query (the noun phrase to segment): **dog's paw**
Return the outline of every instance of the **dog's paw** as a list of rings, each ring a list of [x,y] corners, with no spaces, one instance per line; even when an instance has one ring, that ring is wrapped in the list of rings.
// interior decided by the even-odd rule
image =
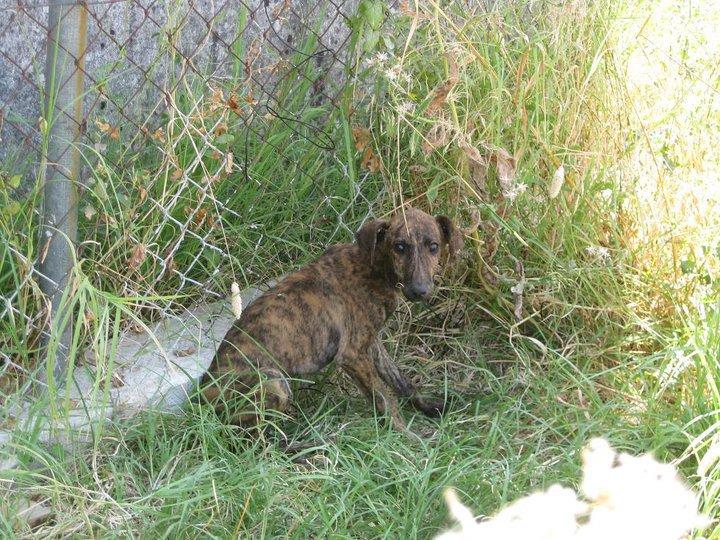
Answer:
[[[414,401],[415,406],[424,414],[429,417],[440,417],[449,407],[451,401],[441,398],[416,398]]]

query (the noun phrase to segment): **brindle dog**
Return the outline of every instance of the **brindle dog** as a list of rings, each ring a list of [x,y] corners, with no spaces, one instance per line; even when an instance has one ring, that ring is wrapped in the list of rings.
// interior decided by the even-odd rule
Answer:
[[[406,431],[398,406],[398,397],[408,398],[413,405],[427,415],[433,416],[441,413],[446,406],[443,400],[426,399],[418,395],[410,381],[400,373],[379,340],[379,333],[396,308],[400,292],[410,301],[426,300],[430,296],[441,261],[456,254],[463,245],[462,234],[446,216],[433,217],[419,210],[407,207],[388,220],[372,220],[365,223],[356,235],[356,243],[332,246],[316,261],[288,276],[246,308],[223,340],[205,378],[204,395],[220,411],[228,412],[232,423],[249,427],[258,422],[258,408],[284,411],[293,397],[288,379],[317,373],[335,360],[374,403],[378,411],[389,415],[395,429]],[[244,396],[251,404],[224,411],[228,405],[217,398],[230,394]]]

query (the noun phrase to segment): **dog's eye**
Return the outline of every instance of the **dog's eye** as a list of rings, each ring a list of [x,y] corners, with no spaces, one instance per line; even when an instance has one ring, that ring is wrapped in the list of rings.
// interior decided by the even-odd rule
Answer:
[[[401,242],[397,242],[399,243],[394,244],[394,248],[397,253],[404,253],[405,249],[405,244]]]
[[[429,245],[429,249],[430,253],[436,253],[438,250],[439,249],[439,245],[438,244],[433,242]]]

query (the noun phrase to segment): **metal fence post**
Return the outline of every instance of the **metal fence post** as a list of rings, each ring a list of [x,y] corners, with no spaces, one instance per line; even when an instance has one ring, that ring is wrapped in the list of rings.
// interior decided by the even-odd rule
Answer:
[[[84,3],[76,0],[50,0],[48,15],[48,39],[45,76],[45,95],[44,112],[46,144],[44,146],[43,226],[41,230],[39,271],[41,275],[41,288],[51,302],[51,334],[58,341],[53,374],[56,381],[61,382],[67,363],[72,336],[72,314],[63,313],[67,302],[63,302],[73,265],[73,252],[77,237],[78,198],[77,185],[81,168],[80,141],[83,116],[84,62],[86,45],[87,13]],[[61,321],[67,317],[68,322],[64,326]]]

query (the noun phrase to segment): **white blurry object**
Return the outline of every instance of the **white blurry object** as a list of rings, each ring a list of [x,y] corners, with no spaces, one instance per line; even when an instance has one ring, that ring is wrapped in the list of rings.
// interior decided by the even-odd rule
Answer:
[[[459,501],[453,490],[447,490],[445,496],[450,513],[460,527],[437,536],[437,540],[510,540],[531,538],[537,540],[634,540],[644,538],[656,540],[679,540],[690,530],[704,527],[708,520],[697,512],[697,498],[678,476],[674,466],[656,461],[650,454],[637,457],[625,453],[617,454],[604,439],[592,439],[584,450],[582,492],[587,502],[579,497],[572,489],[554,485],[545,491],[531,494],[510,504],[490,519],[478,523],[470,510]]]

